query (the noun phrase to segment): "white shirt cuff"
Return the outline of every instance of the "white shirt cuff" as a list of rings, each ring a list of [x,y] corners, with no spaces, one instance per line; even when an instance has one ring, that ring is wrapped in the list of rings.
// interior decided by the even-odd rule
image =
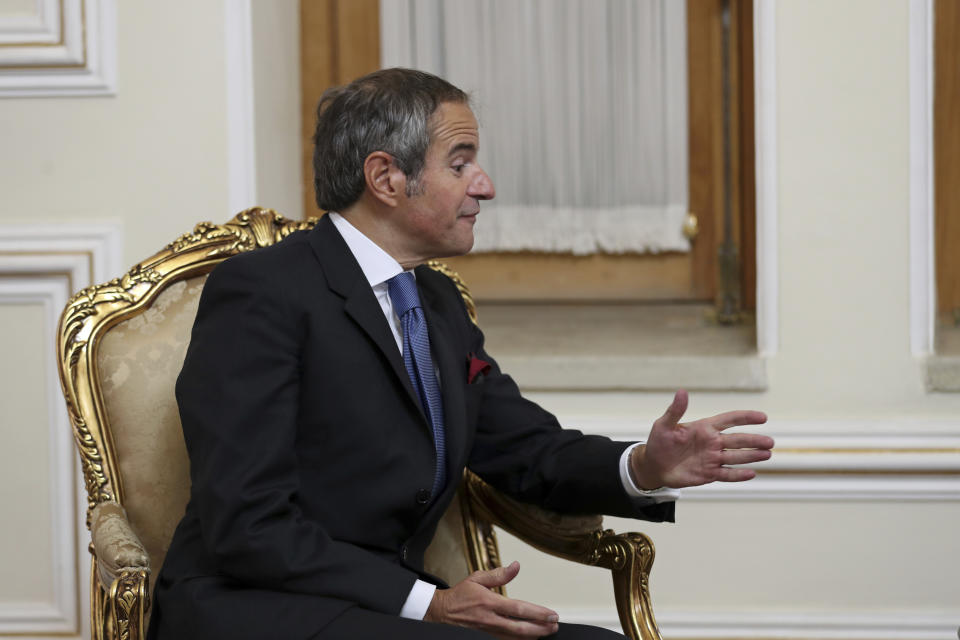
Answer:
[[[630,473],[630,467],[629,463],[630,455],[634,448],[644,443],[643,440],[632,445],[625,450],[621,456],[620,461],[620,473],[621,481],[625,491],[629,496],[637,498],[649,498],[654,504],[677,500],[680,496],[680,490],[666,487],[650,490],[644,490],[637,487]]]
[[[411,590],[399,614],[400,617],[417,620],[423,620],[437,587],[430,583],[418,579]]]

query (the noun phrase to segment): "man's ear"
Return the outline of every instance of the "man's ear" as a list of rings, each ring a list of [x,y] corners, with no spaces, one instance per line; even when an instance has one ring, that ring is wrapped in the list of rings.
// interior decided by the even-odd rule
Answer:
[[[382,151],[375,151],[368,155],[364,162],[364,173],[367,191],[374,197],[388,206],[397,206],[400,202],[400,198],[405,195],[406,185],[406,176],[399,168],[391,155]]]

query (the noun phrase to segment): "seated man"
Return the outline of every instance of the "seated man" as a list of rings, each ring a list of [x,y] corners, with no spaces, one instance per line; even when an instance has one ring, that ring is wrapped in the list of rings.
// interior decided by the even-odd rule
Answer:
[[[773,443],[767,436],[723,433],[730,426],[765,422],[762,412],[737,411],[681,425],[688,397],[680,391],[643,446],[562,429],[553,416],[525,398],[484,349],[483,335],[470,320],[456,287],[448,278],[422,265],[429,259],[464,254],[471,249],[481,201],[495,197],[493,183],[477,162],[478,126],[464,93],[440,78],[417,71],[389,68],[327,92],[319,104],[314,162],[317,204],[330,212],[311,231],[294,234],[277,245],[227,259],[209,275],[176,391],[191,465],[192,494],[157,581],[149,638],[257,638],[585,638],[620,637],[609,631],[560,623],[551,609],[502,597],[488,588],[511,581],[519,565],[474,574],[451,588],[423,570],[423,554],[466,466],[510,496],[558,511],[672,520],[674,507],[669,489],[711,482],[748,480],[755,472],[728,466],[768,459]]]

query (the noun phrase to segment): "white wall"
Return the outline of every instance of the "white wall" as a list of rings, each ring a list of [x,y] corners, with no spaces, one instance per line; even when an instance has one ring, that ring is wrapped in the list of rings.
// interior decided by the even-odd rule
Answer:
[[[39,636],[76,637],[89,631],[82,614],[88,571],[87,536],[69,492],[80,490],[71,433],[65,422],[48,422],[53,408],[62,416],[64,404],[58,388],[45,389],[35,383],[56,372],[51,349],[56,318],[72,288],[116,276],[138,259],[146,257],[201,220],[227,220],[227,181],[224,10],[223,3],[179,1],[162,3],[116,2],[117,88],[114,96],[19,98],[0,99],[0,303],[15,284],[33,296],[32,303],[0,304],[0,342],[4,347],[0,361],[0,435],[7,446],[0,495],[5,534],[0,545],[0,572],[5,586],[0,592],[0,637],[26,632]],[[92,250],[89,242],[76,239],[91,229],[100,234],[103,222],[123,229],[113,251]],[[36,242],[4,242],[13,224],[49,227]],[[56,309],[43,310],[44,288],[52,297],[63,296]],[[68,452],[66,469],[60,469],[56,455],[61,450]],[[30,361],[22,352],[28,345],[36,355]],[[3,6],[0,18],[19,9]],[[75,258],[78,265],[65,269],[63,263]],[[60,290],[51,278],[62,273]]]
[[[699,417],[730,408],[757,408],[769,412],[768,432],[777,435],[782,447],[821,450],[774,455],[803,470],[794,476],[777,475],[754,480],[752,495],[740,497],[735,487],[687,492],[679,504],[677,525],[654,525],[611,519],[607,526],[648,532],[659,549],[651,582],[657,616],[668,637],[855,637],[954,638],[960,619],[960,561],[955,540],[960,521],[956,474],[960,425],[960,395],[925,392],[922,362],[911,356],[909,313],[909,3],[902,0],[777,0],[776,5],[776,131],[779,246],[776,280],[779,295],[778,352],[768,359],[769,390],[764,393],[693,393],[689,415]],[[562,570],[502,537],[503,559],[519,558],[525,566],[511,595],[551,604],[577,618],[615,621],[606,601],[611,590],[599,569]],[[618,433],[642,435],[670,400],[666,394],[540,394],[535,397],[573,423],[584,422]],[[832,468],[883,467],[868,475],[815,473],[816,465]],[[827,453],[823,450],[846,445],[856,451]],[[947,466],[951,475],[922,475]],[[936,449],[950,449],[939,454],[904,449]]]
[[[118,2],[117,9],[118,88],[114,97],[13,99],[0,101],[0,174],[3,182],[0,223],[55,223],[96,220],[119,221],[125,226],[125,264],[146,256],[202,218],[219,221],[226,218],[226,112],[223,6],[217,2],[149,4]]]
[[[312,191],[312,176],[303,179],[299,152],[301,136],[299,63],[299,3],[294,0],[272,0],[268,2],[259,1],[251,3],[252,23],[257,200],[258,205],[275,209],[287,217],[299,220],[303,214],[302,190],[306,187]]]
[[[30,536],[25,536],[19,527],[6,526],[0,530],[0,559],[14,563],[20,558],[30,558],[29,562],[13,573],[17,580],[4,581],[0,588],[0,602],[50,601],[53,591],[51,581],[51,520],[49,511],[50,473],[51,463],[47,445],[48,431],[40,428],[48,423],[45,407],[43,362],[35,356],[43,350],[43,336],[38,332],[14,333],[5,331],[0,333],[0,351],[8,363],[16,363],[16,376],[4,376],[4,382],[0,389],[4,438],[11,450],[21,452],[20,456],[11,456],[7,464],[0,466],[0,503],[8,514],[8,522],[30,522],[35,528]],[[43,326],[43,310],[40,304],[21,303],[0,305],[0,316],[5,322],[22,326]],[[23,478],[30,478],[32,482],[24,483]]]
[[[752,483],[753,492],[733,487],[688,492],[679,505],[677,525],[654,525],[610,519],[610,527],[648,531],[659,549],[652,580],[657,615],[668,636],[952,638],[960,617],[960,562],[955,541],[960,522],[955,475],[898,474],[891,469],[956,466],[956,453],[927,454],[915,451],[960,438],[960,395],[924,392],[922,364],[910,354],[908,259],[909,151],[908,0],[776,0],[775,13],[776,153],[778,245],[776,268],[779,349],[768,359],[769,390],[763,393],[694,393],[689,415],[703,416],[734,407],[759,408],[772,416],[767,428],[786,449],[824,449],[854,443],[836,454],[787,452],[778,456],[781,472],[792,464],[804,473],[762,477]],[[224,221],[228,216],[227,114],[224,4],[179,2],[161,5],[117,2],[118,86],[114,97],[0,99],[0,228],[14,224],[86,225],[107,220],[122,224],[122,268],[152,252],[199,220]],[[295,1],[253,3],[253,54],[257,203],[300,216],[299,131]],[[607,577],[600,570],[563,566],[501,538],[504,559],[520,558],[524,568],[510,594],[557,607],[565,617],[615,625]],[[534,397],[570,423],[624,437],[643,435],[670,400],[664,393],[538,393]],[[0,407],[0,429],[6,442],[20,442],[22,459],[43,469],[49,464],[49,434],[12,435],[47,423],[45,398],[23,395],[21,405]],[[4,491],[2,508],[41,538],[50,528],[52,502],[37,510],[40,483],[29,492]],[[36,582],[37,562],[9,546],[0,546],[0,564],[9,583],[28,576],[31,598],[53,590],[48,571]],[[0,336],[38,329],[33,306],[0,306]],[[0,360],[0,387],[14,391],[17,382],[43,374],[8,357]],[[879,461],[880,472],[865,476],[812,474],[812,465],[849,469]],[[0,625],[15,598],[0,589]]]

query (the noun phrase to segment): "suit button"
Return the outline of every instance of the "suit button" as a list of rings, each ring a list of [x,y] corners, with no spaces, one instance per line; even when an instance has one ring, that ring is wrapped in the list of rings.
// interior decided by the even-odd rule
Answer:
[[[406,561],[408,556],[408,550],[406,545],[405,544],[401,546],[400,553],[400,558],[402,561]]]
[[[429,501],[431,496],[431,492],[426,489],[419,489],[416,494],[416,500],[417,504],[422,505],[426,505]]]

